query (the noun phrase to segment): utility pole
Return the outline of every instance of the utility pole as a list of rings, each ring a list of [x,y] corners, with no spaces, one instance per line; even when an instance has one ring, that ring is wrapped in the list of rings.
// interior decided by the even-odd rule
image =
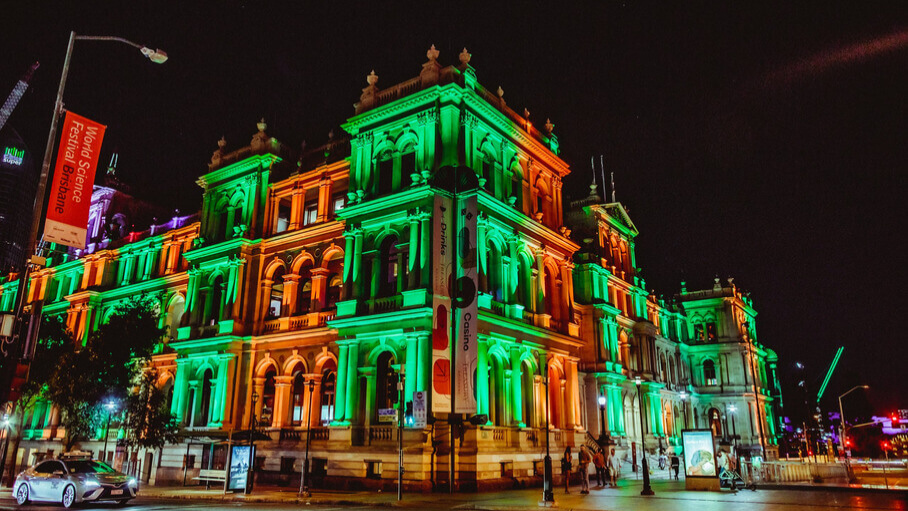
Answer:
[[[397,500],[401,502],[403,493],[402,484],[403,474],[404,470],[403,465],[403,434],[404,412],[404,373],[401,372],[397,385],[397,389],[399,394],[398,407],[398,451],[399,456],[398,473],[398,489]]]

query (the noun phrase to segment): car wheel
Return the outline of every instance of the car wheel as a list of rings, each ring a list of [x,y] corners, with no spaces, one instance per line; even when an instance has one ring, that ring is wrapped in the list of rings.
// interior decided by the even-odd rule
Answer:
[[[29,491],[27,483],[22,483],[19,487],[16,493],[16,500],[18,505],[25,505],[29,503]]]
[[[75,491],[75,487],[72,485],[68,485],[64,490],[62,497],[62,505],[66,508],[71,508],[75,502],[75,498],[76,496]]]

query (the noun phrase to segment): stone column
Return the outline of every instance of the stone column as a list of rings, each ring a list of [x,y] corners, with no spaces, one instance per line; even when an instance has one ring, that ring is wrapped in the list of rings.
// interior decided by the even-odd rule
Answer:
[[[353,279],[351,278],[352,264],[354,252],[355,237],[352,231],[348,230],[344,232],[345,244],[343,270],[343,282],[344,300],[350,299],[352,296],[352,285]]]
[[[512,348],[510,352],[511,373],[510,371],[513,409],[512,417],[515,424],[525,425],[523,414],[523,399],[521,385],[521,372],[520,350],[516,348]]]
[[[176,360],[177,368],[175,376],[174,393],[174,397],[171,402],[171,413],[181,421],[185,419],[186,413],[186,404],[188,396],[188,372],[192,369],[188,359],[178,359]]]
[[[293,376],[282,375],[275,377],[275,401],[271,427],[278,428],[284,427],[288,420],[291,403],[291,393]]]
[[[420,247],[418,235],[419,233],[419,210],[417,209],[415,214],[409,216],[409,236],[407,276],[408,278],[407,289],[414,289],[418,287],[420,275],[417,272],[416,262],[419,257]]]
[[[332,180],[326,173],[319,179],[319,188],[317,212],[317,222],[323,222],[328,221],[331,193],[331,188]]]
[[[488,343],[487,336],[478,336],[478,343],[477,366],[477,414],[490,414],[489,406],[490,402],[489,391],[490,393],[489,384]]]
[[[312,285],[311,298],[311,307],[310,311],[301,311],[304,312],[319,312],[323,310],[326,304],[327,278],[329,273],[328,269],[319,267],[311,269],[311,281]]]
[[[406,351],[404,365],[404,403],[412,401],[413,392],[416,390],[416,385],[418,377],[418,338],[414,335],[409,335],[406,339]]]
[[[348,354],[349,348],[345,345],[339,345],[339,352],[337,368],[336,390],[335,397],[335,407],[334,422],[341,422],[345,420],[346,416],[347,373],[348,363]]]
[[[346,379],[347,390],[345,419],[351,423],[355,420],[357,401],[359,396],[358,373],[358,345],[352,343],[349,347],[347,360],[348,364]]]
[[[417,337],[417,368],[416,391],[428,391],[431,378],[431,357],[432,351],[431,342],[431,338],[428,332],[420,332]]]
[[[356,229],[354,233],[355,241],[355,245],[353,261],[352,276],[354,284],[353,289],[353,296],[359,299],[362,295],[364,290],[362,285],[364,277],[362,269],[363,269],[362,261],[363,253],[363,233],[362,229]]]
[[[420,217],[420,261],[421,287],[429,287],[431,280],[430,251],[431,253],[431,230],[430,226],[431,216],[429,213],[423,213]]]
[[[230,370],[233,364],[233,359],[237,356],[230,353],[226,353],[218,356],[217,382],[214,404],[214,412],[212,416],[212,420],[219,428],[226,422],[232,422],[227,415],[227,404],[231,402],[232,392],[230,386]]]
[[[535,253],[536,267],[537,271],[536,288],[536,296],[534,301],[536,314],[551,314],[551,311],[547,311],[545,308],[545,279],[544,256],[544,252],[538,249]]]

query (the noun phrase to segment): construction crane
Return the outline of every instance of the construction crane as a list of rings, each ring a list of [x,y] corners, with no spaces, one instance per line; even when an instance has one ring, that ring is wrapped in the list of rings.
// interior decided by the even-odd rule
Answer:
[[[26,72],[22,78],[17,83],[8,97],[0,110],[0,130],[4,127],[8,119],[28,88],[29,82],[32,77],[34,72],[39,66],[39,62],[35,62]]]
[[[829,382],[845,347],[839,347],[829,368],[826,375],[824,380],[817,394],[816,400],[818,405],[823,395]]]

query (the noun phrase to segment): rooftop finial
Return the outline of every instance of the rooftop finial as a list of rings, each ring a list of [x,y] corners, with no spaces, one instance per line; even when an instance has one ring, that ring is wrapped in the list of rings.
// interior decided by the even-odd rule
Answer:
[[[550,135],[552,133],[555,126],[551,121],[551,120],[547,118],[547,120],[545,124],[545,128]]]
[[[259,122],[257,123],[257,127],[260,132],[263,132],[267,129],[267,125],[264,118],[261,118]]]
[[[465,66],[469,65],[471,59],[471,55],[467,50],[465,46],[462,51],[459,55],[459,59],[462,65]]]
[[[430,48],[427,52],[427,58],[432,61],[437,60],[438,57],[440,52],[437,50],[434,44],[432,44]]]
[[[368,85],[373,86],[377,83],[379,77],[375,73],[374,68],[366,78]]]
[[[225,138],[222,134],[222,137],[218,140],[217,144],[220,150],[223,150],[226,146],[227,143]]]

